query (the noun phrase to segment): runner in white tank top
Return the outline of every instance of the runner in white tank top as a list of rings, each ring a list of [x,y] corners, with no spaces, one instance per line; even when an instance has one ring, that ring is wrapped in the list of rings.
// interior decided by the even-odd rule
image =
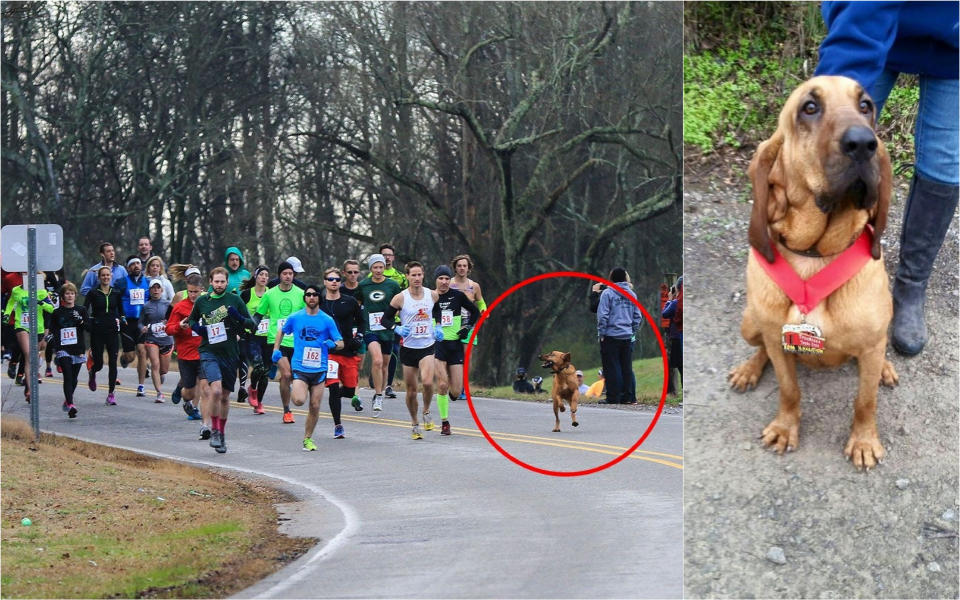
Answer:
[[[435,428],[429,410],[433,393],[434,367],[433,348],[438,332],[442,338],[442,328],[433,326],[432,311],[439,294],[434,290],[423,287],[424,269],[422,264],[414,261],[405,266],[409,287],[393,297],[381,320],[387,328],[394,320],[394,316],[399,312],[401,323],[394,331],[403,338],[399,356],[403,369],[406,404],[411,417],[412,427],[411,437],[415,440],[423,439],[419,427],[419,404],[417,399],[418,375],[423,389],[423,408],[422,412],[424,429],[429,432]]]

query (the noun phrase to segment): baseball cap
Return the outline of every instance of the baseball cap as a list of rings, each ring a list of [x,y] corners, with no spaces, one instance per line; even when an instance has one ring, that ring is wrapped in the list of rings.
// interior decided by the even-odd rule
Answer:
[[[583,372],[580,370],[576,370],[575,375],[578,376],[583,376]]]
[[[199,275],[201,274],[199,268],[195,267],[188,267],[184,272],[184,277],[186,277],[194,274]]]
[[[526,369],[522,367],[518,367],[516,373],[519,375],[526,374]]]
[[[598,369],[598,376],[602,377],[603,375],[603,369],[601,368],[602,369]]]
[[[149,287],[151,288],[155,286],[159,286],[162,287],[162,283],[159,278],[154,278],[150,283]]]
[[[378,253],[371,255],[368,259],[368,268],[372,268],[373,265],[377,262],[382,262],[386,266],[386,262],[384,256]]]
[[[435,269],[434,276],[435,279],[443,276],[450,277],[454,277],[452,271],[449,266],[445,265],[440,265]]]
[[[290,264],[293,269],[295,273],[301,273],[305,272],[301,262],[297,257],[291,256],[285,261]]]

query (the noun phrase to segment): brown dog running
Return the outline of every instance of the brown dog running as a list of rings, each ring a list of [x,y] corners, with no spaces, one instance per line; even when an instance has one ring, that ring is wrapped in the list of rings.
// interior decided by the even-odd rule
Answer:
[[[579,391],[576,375],[576,369],[570,361],[571,357],[570,353],[565,353],[558,351],[553,351],[542,355],[537,358],[543,361],[542,367],[551,369],[554,375],[552,391],[553,411],[555,415],[555,423],[554,432],[560,432],[559,413],[565,411],[564,399],[570,405],[572,425],[576,428],[579,424],[576,415],[578,409]]]
[[[749,231],[751,250],[747,267],[747,303],[740,328],[745,341],[760,348],[752,357],[729,372],[731,386],[741,391],[756,384],[768,360],[773,364],[779,387],[779,412],[762,433],[762,441],[779,453],[797,448],[801,412],[796,370],[796,361],[812,366],[836,367],[853,357],[858,360],[859,382],[851,431],[843,452],[856,467],[869,469],[881,461],[885,452],[878,436],[875,417],[879,382],[893,386],[898,380],[897,372],[885,358],[888,325],[892,316],[892,301],[881,253],[880,238],[885,227],[891,192],[891,163],[885,148],[874,135],[876,112],[872,100],[856,81],[843,77],[816,77],[798,86],[780,112],[777,131],[758,147],[749,168],[754,198]],[[770,269],[784,259],[805,287],[814,285],[814,277],[856,244],[862,263],[843,284],[841,277],[830,281],[815,306],[783,291],[791,287],[775,281]],[[860,238],[869,222],[873,229],[872,238]]]

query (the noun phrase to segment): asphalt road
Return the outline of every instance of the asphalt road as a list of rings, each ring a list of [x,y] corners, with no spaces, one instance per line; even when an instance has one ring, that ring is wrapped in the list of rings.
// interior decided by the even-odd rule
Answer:
[[[228,452],[222,456],[197,438],[199,422],[187,421],[180,407],[136,397],[133,386],[118,387],[117,407],[104,406],[105,391],[89,392],[82,383],[77,393],[78,418],[70,421],[60,409],[62,396],[59,375],[39,386],[42,430],[273,480],[303,501],[281,506],[283,527],[288,533],[320,537],[320,544],[297,561],[241,593],[237,597],[648,597],[665,598],[682,596],[682,416],[664,413],[642,446],[612,467],[586,476],[553,478],[515,465],[490,445],[473,422],[466,402],[451,402],[452,437],[425,431],[423,441],[412,441],[403,397],[385,401],[383,417],[371,418],[368,390],[360,390],[366,409],[357,414],[347,405],[343,418],[347,439],[335,440],[325,402],[315,436],[318,452],[302,452],[304,409],[295,409],[297,424],[282,424],[277,387],[271,384],[266,415],[255,416],[246,404],[233,403],[227,427]],[[561,433],[552,433],[553,415],[549,404],[476,398],[474,404],[484,426],[507,452],[532,466],[553,471],[582,471],[616,460],[639,439],[654,417],[650,410],[593,406],[580,407],[578,429],[571,428],[568,414],[562,414]],[[14,414],[29,419],[29,408],[17,387],[3,375],[3,416]],[[135,381],[134,369],[121,370],[121,381]],[[165,387],[169,392],[178,376],[171,374]]]

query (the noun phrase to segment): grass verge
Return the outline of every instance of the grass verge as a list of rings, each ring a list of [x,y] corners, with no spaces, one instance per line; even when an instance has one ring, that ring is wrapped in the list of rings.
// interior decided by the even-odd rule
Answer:
[[[2,514],[0,527],[3,559],[0,574],[3,598],[110,597],[224,597],[245,588],[306,552],[318,541],[313,538],[291,538],[277,533],[277,514],[273,504],[292,501],[292,497],[268,486],[173,462],[48,434],[35,441],[30,425],[20,419],[2,418]],[[20,522],[26,517],[33,522],[27,527]]]
[[[659,404],[663,382],[663,363],[661,358],[635,359],[632,364],[636,379],[638,399],[639,404]],[[491,387],[471,386],[471,395],[530,401],[549,401],[554,379],[548,369],[542,369],[542,373],[538,370],[532,370],[528,374],[528,379],[540,374],[543,378],[542,388],[544,392],[540,394],[520,394],[513,391],[512,384],[503,386]],[[596,368],[582,368],[585,375],[585,383],[589,385],[596,381]],[[666,405],[678,405],[682,403],[682,393],[675,398],[667,397]],[[584,404],[597,404],[599,399],[581,396],[580,402]]]

